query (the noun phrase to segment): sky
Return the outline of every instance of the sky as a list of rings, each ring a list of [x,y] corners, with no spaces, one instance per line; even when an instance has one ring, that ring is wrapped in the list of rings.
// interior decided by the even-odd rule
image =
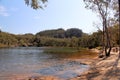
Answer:
[[[87,33],[91,33],[97,31],[97,29],[94,25],[93,27],[93,23],[98,22],[99,20],[96,14],[92,12],[92,11],[85,8],[85,4],[84,4],[83,0],[48,0],[48,3],[46,3],[47,7],[46,7],[42,10],[43,9],[34,10],[29,6],[25,5],[25,4],[24,0],[0,0],[0,29],[3,31],[15,34],[20,34],[31,33],[35,34],[40,31],[47,30],[62,28],[66,30],[66,29],[71,28],[78,28],[82,30],[83,32]]]

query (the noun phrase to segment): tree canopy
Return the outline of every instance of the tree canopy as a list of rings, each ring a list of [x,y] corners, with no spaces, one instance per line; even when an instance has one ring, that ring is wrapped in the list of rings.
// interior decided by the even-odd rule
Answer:
[[[80,35],[81,31],[82,30],[75,28],[75,31],[74,28],[72,28],[67,30],[62,29],[58,29],[41,31],[34,35],[29,33],[25,34],[19,35],[12,34],[1,31],[0,34],[0,47],[13,47],[17,46],[21,47],[26,46],[38,46],[36,47],[42,46],[40,47],[45,46],[66,47],[77,47],[94,48],[100,46],[102,46],[102,31],[98,31],[93,33],[92,35],[81,32],[83,33],[81,34]],[[116,36],[118,36],[118,32],[115,30],[118,30],[118,25],[116,25],[112,27],[109,27],[109,34],[111,34],[111,38],[112,40],[111,42],[112,46],[115,46],[119,44],[119,38]],[[67,35],[65,34],[67,31]],[[77,34],[78,32],[79,34],[78,36]],[[73,34],[74,32],[75,34]]]
[[[111,15],[112,11],[111,8],[113,4],[114,3],[110,0],[84,0],[85,4],[86,4],[86,8],[90,9],[95,12],[100,16],[101,21],[102,20],[101,24],[102,22],[103,31],[102,29],[103,33],[103,50],[105,50],[105,54],[106,56],[110,56],[111,46],[111,40],[108,28],[108,27],[112,26],[109,24],[109,19],[111,19]]]
[[[42,8],[46,6],[44,4],[48,1],[46,0],[24,0],[25,2],[29,7],[30,4],[32,8],[35,9],[40,9],[38,8],[44,9]]]

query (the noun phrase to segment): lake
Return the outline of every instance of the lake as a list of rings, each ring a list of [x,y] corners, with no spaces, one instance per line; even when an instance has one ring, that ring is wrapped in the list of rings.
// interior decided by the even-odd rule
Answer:
[[[89,65],[87,65],[81,64],[79,59],[71,59],[66,57],[64,58],[60,56],[59,55],[59,59],[56,55],[54,57],[54,54],[50,54],[46,53],[43,52],[44,48],[38,47],[20,47],[16,48],[4,48],[0,49],[0,80],[11,80],[11,77],[16,75],[33,74],[48,75],[57,77],[63,79],[67,79],[75,77],[89,68]]]

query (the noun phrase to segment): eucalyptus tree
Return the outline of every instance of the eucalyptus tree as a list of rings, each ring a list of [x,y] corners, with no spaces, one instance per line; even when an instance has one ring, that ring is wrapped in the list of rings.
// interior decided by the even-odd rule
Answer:
[[[114,10],[114,19],[117,23],[118,24],[119,12],[119,8],[118,1],[120,0],[113,0],[112,4],[112,8],[111,6],[112,10]]]
[[[25,2],[29,7],[30,4],[32,8],[35,9],[39,9],[39,8],[43,9],[45,6],[44,4],[48,1],[46,0],[24,0]]]
[[[105,53],[106,57],[110,56],[111,48],[110,35],[109,36],[108,26],[109,20],[108,20],[111,15],[110,12],[111,14],[111,7],[113,2],[110,0],[84,0],[85,5],[86,3],[86,8],[89,9],[90,9],[94,12],[97,13],[97,14],[100,18],[103,28],[103,50],[105,50]]]

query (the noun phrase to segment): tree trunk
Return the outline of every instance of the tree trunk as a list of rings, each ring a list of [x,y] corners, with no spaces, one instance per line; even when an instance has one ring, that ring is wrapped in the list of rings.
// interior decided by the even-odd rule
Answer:
[[[105,18],[104,24],[106,36],[105,35],[106,39],[105,52],[106,57],[109,57],[110,55],[111,49],[111,45],[109,33],[106,20]]]

